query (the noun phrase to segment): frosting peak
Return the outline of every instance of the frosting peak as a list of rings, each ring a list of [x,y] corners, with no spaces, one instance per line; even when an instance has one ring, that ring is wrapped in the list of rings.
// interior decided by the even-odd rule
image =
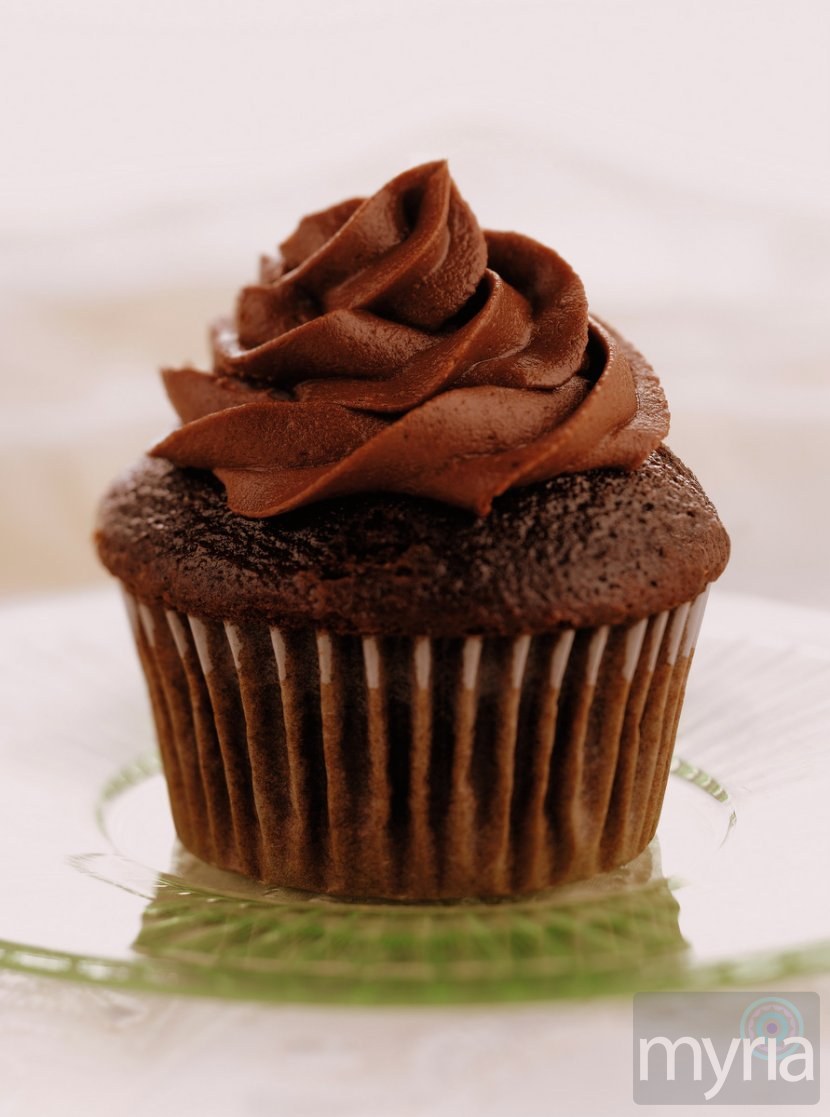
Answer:
[[[184,425],[150,451],[179,465],[212,469],[226,487],[230,508],[244,516],[265,517],[332,496],[375,490],[414,493],[487,514],[493,498],[511,486],[528,484],[557,474],[605,466],[637,468],[667,434],[668,413],[660,385],[642,357],[612,330],[590,317],[581,280],[553,250],[516,233],[483,232],[450,176],[446,161],[404,171],[370,198],[349,200],[304,218],[274,258],[262,258],[258,282],[241,291],[234,321],[219,321],[212,331],[213,374],[182,368],[163,372],[166,389]]]

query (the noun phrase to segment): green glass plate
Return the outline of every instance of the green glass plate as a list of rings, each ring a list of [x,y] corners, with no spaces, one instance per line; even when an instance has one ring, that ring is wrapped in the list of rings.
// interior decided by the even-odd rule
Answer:
[[[514,902],[437,904],[353,904],[263,887],[203,865],[176,843],[140,677],[116,593],[96,592],[6,606],[0,613],[0,685],[2,692],[0,827],[5,855],[0,866],[0,967],[112,986],[275,1001],[366,1003],[442,1003],[572,997],[667,987],[700,987],[722,982],[758,984],[793,973],[830,968],[830,916],[819,871],[830,855],[826,810],[830,783],[830,627],[824,617],[748,599],[712,596],[692,676],[658,837],[639,859],[614,873]]]

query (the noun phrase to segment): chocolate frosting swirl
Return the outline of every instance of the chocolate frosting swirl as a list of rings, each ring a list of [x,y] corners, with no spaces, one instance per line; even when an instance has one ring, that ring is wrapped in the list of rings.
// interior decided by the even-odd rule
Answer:
[[[150,451],[178,465],[212,470],[225,486],[231,510],[259,519],[333,496],[370,491],[402,492],[432,498],[485,515],[500,492],[557,475],[601,467],[637,468],[668,433],[668,409],[659,383],[644,359],[609,327],[590,316],[582,283],[565,261],[542,244],[515,233],[482,231],[442,162],[420,165],[396,177],[371,198],[349,200],[303,219],[275,258],[262,258],[259,282],[241,290],[234,321],[220,321],[212,331],[213,373],[184,368],[163,371],[166,388],[183,425]]]

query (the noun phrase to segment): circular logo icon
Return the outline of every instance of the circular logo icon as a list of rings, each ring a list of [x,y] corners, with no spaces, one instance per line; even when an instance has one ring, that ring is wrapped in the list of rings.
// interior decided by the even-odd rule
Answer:
[[[752,1040],[759,1039],[766,1041],[752,1050],[753,1057],[766,1061],[770,1059],[770,1052],[774,1050],[776,1060],[783,1058],[789,1050],[785,1043],[788,1038],[803,1035],[803,1018],[798,1008],[788,999],[768,996],[754,1001],[745,1009],[741,1019],[740,1030],[741,1037]],[[767,1041],[776,1040],[774,1047]]]

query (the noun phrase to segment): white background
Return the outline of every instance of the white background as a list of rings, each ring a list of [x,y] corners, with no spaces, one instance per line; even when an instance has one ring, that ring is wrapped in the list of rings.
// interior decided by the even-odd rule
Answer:
[[[236,288],[253,276],[258,255],[284,236],[302,213],[356,193],[370,193],[396,172],[424,157],[447,155],[460,187],[486,226],[515,228],[550,242],[580,271],[594,309],[615,322],[651,358],[666,386],[674,418],[669,442],[701,476],[733,536],[734,554],[724,586],[830,606],[830,534],[823,520],[830,411],[830,210],[830,6],[820,0],[573,0],[424,0],[410,4],[364,0],[111,4],[103,1],[5,2],[0,70],[4,168],[0,190],[0,360],[4,400],[0,415],[0,521],[4,526],[0,592],[101,578],[87,541],[95,500],[106,483],[174,421],[155,374],[158,366],[203,357],[206,322],[229,308]]]
[[[235,290],[253,275],[258,254],[285,236],[302,213],[357,193],[370,193],[407,164],[446,155],[460,187],[485,226],[517,229],[551,243],[581,272],[593,308],[619,326],[653,362],[666,387],[673,415],[670,444],[698,473],[733,536],[734,556],[722,585],[813,605],[830,606],[830,532],[826,520],[830,423],[830,66],[830,5],[821,0],[442,0],[343,0],[108,3],[6,0],[2,5],[0,255],[0,592],[13,593],[102,579],[88,542],[96,499],[109,479],[173,424],[156,368],[203,357],[206,322],[229,307]],[[432,1073],[465,1083],[434,1112],[506,1112],[521,1078],[533,1089],[526,1113],[553,1112],[556,1089],[568,1020],[533,1009],[517,1016],[508,1058],[477,1045],[487,1023],[446,1024]],[[119,998],[84,1002],[24,983],[5,989],[22,1052],[64,1046],[87,1075],[98,1073],[77,1014],[97,1043],[119,1013]],[[163,1066],[195,1076],[225,1047],[236,1009],[218,1021],[202,1006],[186,1010],[198,1039]],[[138,1049],[106,1048],[124,1072],[156,1076],[172,1007],[135,1001],[148,1022]],[[321,1084],[304,1085],[303,1053],[315,1031],[313,1012],[280,1018],[299,1038],[283,1055],[292,1113],[315,1113]],[[366,1040],[343,1085],[350,1112],[395,1112],[372,1085],[371,1051],[377,1023],[353,1034]],[[215,1087],[216,1108],[268,1053],[267,1043],[223,1064],[225,1093]],[[598,1043],[628,1044],[623,1013],[610,1007],[597,1026]],[[591,1090],[570,1091],[569,1113],[591,1112]],[[628,1112],[627,1097],[596,1104],[596,1112]],[[390,1024],[405,1045],[407,1022]],[[420,1112],[417,1096],[401,1112]]]

